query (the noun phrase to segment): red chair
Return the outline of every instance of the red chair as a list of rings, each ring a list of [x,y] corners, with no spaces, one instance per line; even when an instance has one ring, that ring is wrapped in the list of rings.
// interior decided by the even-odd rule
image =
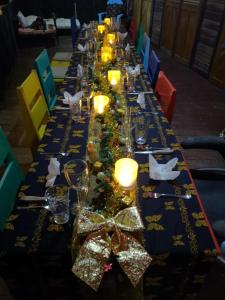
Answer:
[[[169,122],[171,122],[172,121],[173,113],[175,105],[176,97],[176,90],[166,76],[163,71],[160,71],[158,77],[155,90],[156,95],[162,107],[162,109],[165,115]]]
[[[129,35],[130,41],[133,45],[135,43],[137,34],[137,22],[135,18],[135,17],[132,16],[129,28]]]

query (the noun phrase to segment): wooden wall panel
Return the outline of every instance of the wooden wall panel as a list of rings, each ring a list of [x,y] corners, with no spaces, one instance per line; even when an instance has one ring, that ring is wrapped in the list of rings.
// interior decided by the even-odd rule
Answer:
[[[168,53],[172,54],[175,40],[177,31],[177,27],[179,19],[179,15],[181,0],[167,0],[165,4],[163,19],[162,32],[161,41],[161,45]]]
[[[222,88],[225,88],[225,23],[224,21],[223,29],[221,33],[219,41],[213,63],[211,75],[211,80],[216,83],[216,84]]]
[[[200,26],[199,34],[197,40],[196,48],[193,60],[192,67],[196,70],[198,70],[201,74],[208,75],[210,70],[211,63],[217,43],[218,38],[218,34],[220,30],[221,23],[223,19],[224,14],[225,2],[224,0],[206,0],[205,8]]]
[[[141,21],[144,27],[145,31],[149,36],[150,34],[150,26],[152,11],[152,0],[142,0],[142,8]]]
[[[156,46],[158,46],[160,45],[161,29],[161,25],[163,13],[164,5],[165,0],[154,0],[153,3],[152,12],[153,16],[152,17],[151,36],[152,43]]]
[[[183,62],[187,64],[190,62],[191,58],[192,51],[196,35],[199,17],[200,14],[201,2],[200,0],[185,0],[182,5],[180,15],[178,28],[177,32],[176,41],[174,52],[174,55],[180,59]]]
[[[141,14],[142,0],[134,0],[133,3],[133,15],[136,19],[137,20],[137,24],[138,26],[141,21]]]

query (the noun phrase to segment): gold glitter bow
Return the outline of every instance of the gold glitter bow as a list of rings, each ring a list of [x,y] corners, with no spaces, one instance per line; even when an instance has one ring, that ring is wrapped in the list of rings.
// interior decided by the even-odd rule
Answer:
[[[79,252],[72,269],[73,273],[95,290],[97,291],[104,273],[104,264],[106,264],[112,250],[123,270],[127,275],[133,285],[136,286],[152,260],[141,244],[131,235],[123,233],[121,230],[132,232],[144,229],[140,216],[136,207],[130,207],[119,212],[114,218],[106,219],[98,213],[82,210],[78,219],[77,230],[77,234],[84,234],[89,233]],[[110,230],[114,233],[110,236],[109,234]]]

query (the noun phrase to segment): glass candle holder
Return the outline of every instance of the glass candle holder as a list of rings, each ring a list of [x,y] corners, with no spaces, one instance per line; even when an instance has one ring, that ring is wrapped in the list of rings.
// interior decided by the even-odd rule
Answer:
[[[135,187],[136,185],[137,176],[138,170],[138,163],[134,160],[130,158],[123,158],[116,161],[115,166],[115,171],[114,175],[115,179],[122,188],[126,190],[129,190]]]
[[[109,97],[108,97],[104,95],[98,95],[94,97],[94,112],[97,114],[103,114],[105,110],[109,103]]]
[[[114,86],[118,86],[120,84],[121,74],[120,70],[109,70],[108,73],[108,80],[110,84],[110,85]]]

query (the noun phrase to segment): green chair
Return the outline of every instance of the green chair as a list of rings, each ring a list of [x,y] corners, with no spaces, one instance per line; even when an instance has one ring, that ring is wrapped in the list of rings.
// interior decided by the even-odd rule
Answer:
[[[142,24],[140,24],[138,30],[138,32],[136,42],[136,51],[139,55],[141,54],[141,50],[143,45],[144,39],[144,28]]]
[[[0,128],[0,230],[3,230],[8,216],[13,208],[17,193],[22,182],[24,178],[22,171],[19,166],[10,146],[6,137],[1,127]]]

